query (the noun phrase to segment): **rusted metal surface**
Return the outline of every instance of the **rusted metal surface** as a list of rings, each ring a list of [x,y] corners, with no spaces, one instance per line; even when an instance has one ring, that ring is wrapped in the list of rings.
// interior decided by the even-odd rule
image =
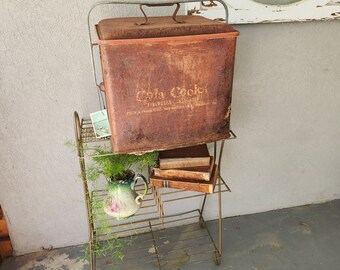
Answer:
[[[234,58],[237,32],[226,24],[198,17],[186,16],[180,16],[186,23],[180,24],[173,22],[171,17],[158,17],[150,18],[150,24],[142,26],[135,25],[139,18],[105,20],[99,23],[97,27],[98,32],[106,100],[112,136],[111,141],[113,152],[120,153],[139,152],[179,147],[210,142],[228,138],[229,134]],[[148,38],[140,38],[141,33]],[[125,37],[122,39],[114,39],[117,37]],[[129,32],[127,37],[125,31]]]
[[[186,21],[178,21],[176,17],[178,12],[180,8],[180,4],[179,3],[175,3],[171,4],[166,3],[164,4],[145,4],[145,6],[150,7],[168,6],[171,6],[176,5],[176,9],[175,9],[173,14],[172,17],[173,21],[175,21],[177,23],[183,23]],[[138,25],[147,25],[148,23],[148,18],[146,14],[143,9],[144,4],[141,4],[140,7],[140,9],[143,14],[145,18],[145,21],[141,23],[135,23]]]

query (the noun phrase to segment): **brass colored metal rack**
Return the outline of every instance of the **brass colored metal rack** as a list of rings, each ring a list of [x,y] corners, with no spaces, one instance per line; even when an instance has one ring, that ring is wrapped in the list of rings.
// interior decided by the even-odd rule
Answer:
[[[107,239],[107,235],[102,230],[101,224],[102,220],[92,220],[91,198],[104,199],[107,192],[104,188],[93,188],[88,181],[85,174],[88,158],[93,157],[93,152],[98,146],[110,150],[109,139],[96,139],[90,119],[80,119],[77,112],[74,112],[74,119],[75,137],[82,178],[88,222],[90,265],[90,270],[103,269],[163,269],[177,269],[184,266],[188,269],[194,269],[196,264],[209,263],[213,258],[217,266],[221,263],[222,251],[222,193],[231,191],[220,173],[221,160],[225,141],[214,142],[214,157],[218,165],[218,175],[213,194],[208,194],[189,191],[150,187],[140,210],[133,216],[125,220],[116,220],[107,216],[106,220],[110,222],[110,231],[127,243],[123,250],[124,258],[122,262],[113,261],[109,256],[100,256],[93,251],[94,244]],[[218,195],[218,232],[216,237],[209,230],[204,218],[204,211],[207,198]],[[167,214],[167,208],[178,202],[192,199],[202,197],[201,206],[197,209],[171,215]],[[231,130],[229,139],[236,139],[235,135]],[[143,189],[141,184],[136,189]]]

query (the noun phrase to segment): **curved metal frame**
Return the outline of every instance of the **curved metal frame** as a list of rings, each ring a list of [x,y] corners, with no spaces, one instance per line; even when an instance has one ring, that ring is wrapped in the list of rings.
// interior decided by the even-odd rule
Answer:
[[[92,221],[91,215],[92,211],[91,209],[90,196],[86,176],[86,166],[84,156],[84,150],[82,142],[82,138],[81,129],[82,123],[77,112],[75,110],[74,115],[74,124],[75,138],[77,150],[77,153],[79,160],[81,175],[84,191],[84,195],[86,207],[86,212],[88,223],[89,250],[90,262],[90,270],[96,269],[95,264],[95,254],[92,252],[94,243],[93,242],[95,238],[95,234],[94,225]]]
[[[172,216],[164,215],[163,205],[172,201],[191,199],[195,197],[203,197],[203,201],[200,209],[192,210],[194,211],[198,211],[198,219],[200,227],[206,229],[213,245],[214,245],[214,260],[217,265],[220,264],[222,256],[222,192],[229,191],[230,189],[220,174],[220,171],[223,154],[225,140],[214,142],[214,159],[218,166],[218,176],[216,185],[218,190],[213,192],[218,195],[218,225],[219,229],[218,234],[218,243],[216,245],[211,234],[206,226],[203,216],[206,201],[209,194],[183,195],[176,195],[186,192],[182,190],[171,191],[163,193],[159,191],[159,188],[152,188],[152,194],[159,216],[160,224],[164,223],[164,219],[189,213],[190,212],[178,213]],[[93,247],[96,243],[97,239],[100,235],[96,235],[96,231],[94,226],[94,222],[91,217],[91,210],[90,195],[86,175],[86,169],[85,158],[90,156],[85,155],[85,151],[93,149],[94,148],[89,148],[83,145],[83,140],[86,139],[86,133],[83,133],[84,125],[87,126],[91,124],[88,120],[80,119],[76,111],[74,114],[74,123],[75,137],[83,185],[86,204],[86,209],[88,221],[88,225],[90,260],[90,264],[91,270],[96,269],[96,255],[93,251]],[[228,139],[235,139],[236,135],[230,130],[231,137]],[[171,195],[170,199],[161,200],[161,197]],[[152,227],[150,223],[151,219],[147,219],[149,222],[151,234],[153,235]],[[222,186],[224,186],[224,190],[222,191]],[[173,194],[177,193],[174,197]],[[161,268],[160,263],[159,266]]]
[[[84,147],[82,141],[82,137],[81,130],[83,122],[79,118],[77,112],[74,112],[75,135],[82,179],[84,190],[84,194],[86,201],[86,207],[88,222],[89,243],[90,251],[90,266],[91,270],[96,269],[96,255],[92,252],[92,248],[96,240],[94,225],[91,219],[91,213],[90,196],[87,183],[86,174],[85,175],[86,168],[84,156]],[[94,57],[94,53],[93,48],[99,44],[93,42],[93,37],[92,37],[90,21],[93,10],[98,7],[104,5],[115,5],[119,4],[138,5],[147,5],[154,6],[160,4],[158,0],[118,0],[116,1],[104,1],[94,4],[90,9],[87,16],[88,30],[89,35],[93,77],[98,90],[99,98],[101,98],[100,87],[97,77],[97,72]],[[218,246],[216,246],[209,232],[211,239],[215,246],[214,256],[214,260],[217,265],[220,265],[222,254],[222,202],[221,187],[223,183],[226,187],[228,192],[230,190],[220,175],[220,169],[224,146],[224,139],[220,144],[218,157],[217,152],[218,147],[217,142],[214,142],[214,158],[216,162],[218,159],[218,177],[216,185],[218,186],[218,197],[219,233]],[[205,227],[205,222],[203,218],[203,214],[208,194],[201,195],[204,196],[201,208],[199,211],[199,223],[202,228]],[[177,4],[177,6],[182,3],[201,2],[196,0],[183,0],[179,1],[169,0],[162,0],[161,5]],[[152,191],[159,209],[161,218],[164,218],[164,215],[160,199],[158,195],[158,190],[156,189]],[[217,2],[221,3],[225,10],[225,21],[228,22],[228,8],[226,4],[223,0],[214,0]],[[231,131],[232,139],[236,138],[235,134]]]

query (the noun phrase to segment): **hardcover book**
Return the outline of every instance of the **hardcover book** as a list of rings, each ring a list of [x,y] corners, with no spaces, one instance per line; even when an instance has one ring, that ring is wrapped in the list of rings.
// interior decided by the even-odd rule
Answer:
[[[206,144],[197,145],[188,147],[174,149],[170,150],[160,151],[159,154],[159,164],[160,169],[167,169],[186,168],[190,167],[209,166],[210,164],[210,157],[208,149]]]
[[[185,168],[171,169],[166,169],[154,168],[154,175],[158,177],[161,177],[173,179],[179,178],[181,179],[209,181],[211,176],[214,165],[214,161],[213,157],[210,157],[210,165],[208,166],[189,167]]]
[[[179,179],[181,178],[174,179],[170,179],[159,177],[158,177],[153,174],[150,177],[150,185],[156,187],[163,187],[179,189],[185,190],[194,191],[205,193],[213,193],[216,180],[218,176],[218,166],[214,164],[213,172],[209,181],[195,180]]]

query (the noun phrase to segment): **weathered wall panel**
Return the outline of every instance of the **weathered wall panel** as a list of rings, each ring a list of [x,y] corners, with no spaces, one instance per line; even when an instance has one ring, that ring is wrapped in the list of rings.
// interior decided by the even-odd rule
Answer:
[[[229,23],[233,24],[254,23],[283,22],[301,21],[320,20],[331,20],[340,18],[340,5],[339,1],[333,0],[241,0],[225,0],[229,9]],[[224,18],[224,8],[219,4],[216,6],[209,7],[194,3],[189,3],[187,6],[187,10],[194,10],[192,9],[200,10],[201,15],[203,15],[209,18]]]

